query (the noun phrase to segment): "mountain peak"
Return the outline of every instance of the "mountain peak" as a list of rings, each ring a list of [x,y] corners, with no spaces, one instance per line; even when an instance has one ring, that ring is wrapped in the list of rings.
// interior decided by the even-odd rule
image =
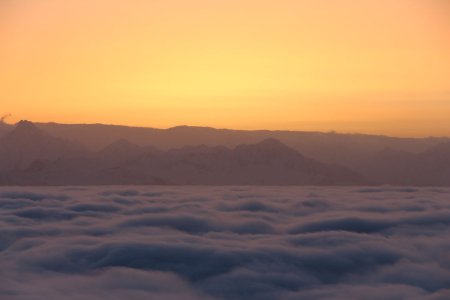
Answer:
[[[298,155],[297,151],[296,151],[280,141],[280,140],[273,138],[267,138],[255,144],[249,145],[246,146],[259,149],[265,149],[269,151],[280,152],[288,152],[292,153],[294,152]],[[241,145],[244,146],[246,145]]]
[[[33,122],[26,120],[22,120],[17,123],[16,122],[15,129],[13,130],[18,130],[23,131],[27,130],[28,131],[32,130],[37,131],[39,130]]]
[[[21,121],[17,123],[13,130],[8,134],[9,138],[20,139],[25,139],[46,136],[46,134],[35,125],[31,122],[26,120],[21,120]]]
[[[303,157],[300,153],[286,145],[277,139],[273,138],[267,138],[255,144],[242,144],[237,146],[234,150],[235,152],[244,153],[254,158],[263,157],[269,159],[279,158],[281,157],[285,158],[290,157]]]
[[[267,146],[288,147],[276,138],[267,138],[257,143],[258,145]]]
[[[18,126],[29,126],[27,127],[35,126],[33,122],[26,120],[21,120],[15,125]]]

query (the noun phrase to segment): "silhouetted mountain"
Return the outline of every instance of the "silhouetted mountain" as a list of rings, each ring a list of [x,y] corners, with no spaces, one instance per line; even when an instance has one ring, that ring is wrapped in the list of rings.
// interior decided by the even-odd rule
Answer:
[[[52,137],[37,127],[32,123],[28,121],[20,121],[12,130],[0,139],[0,172],[4,172],[13,169],[22,169],[27,168],[35,161],[53,161],[62,157],[85,154],[83,147],[59,138]]]
[[[405,175],[408,181],[407,183],[415,185],[435,185],[442,186],[440,185],[450,186],[450,142],[446,142],[435,146],[417,155],[416,156],[410,166]]]
[[[86,124],[73,125],[50,123],[39,123],[39,127],[52,135],[65,138],[79,143],[92,150],[97,151],[120,139],[126,139],[135,144],[142,146],[151,145],[162,150],[166,150],[183,147],[188,145],[195,146],[203,144],[210,147],[217,146],[224,146],[233,148],[241,144],[253,144],[269,138],[274,138],[300,152],[306,156],[323,162],[342,165],[355,170],[385,148],[414,153],[419,153],[442,142],[450,141],[448,138],[398,138],[374,135],[354,134],[323,133],[319,132],[253,130],[255,131],[241,130],[217,129],[206,127],[179,126],[167,129],[161,129],[95,124]]]
[[[246,144],[238,145],[234,150],[235,154],[238,155],[241,160],[251,162],[272,163],[276,160],[282,160],[296,158],[302,158],[304,157],[293,149],[285,145],[278,140],[273,138],[269,138],[255,144]]]
[[[152,153],[158,152],[158,150],[152,147],[146,147],[137,145],[132,143],[125,139],[121,139],[115,142],[114,142],[103,149],[96,154],[96,158],[101,161],[108,164],[116,164],[126,162],[130,160],[137,159],[147,154]]]
[[[49,184],[53,185],[68,184],[154,184],[235,185],[323,185],[362,184],[366,182],[361,176],[344,168],[321,163],[303,156],[275,139],[267,139],[257,144],[237,146],[234,150],[224,147],[191,146],[165,151],[159,151],[153,148],[138,146],[124,140],[117,141],[95,154],[55,156],[52,161],[49,157],[45,159],[35,157],[27,160],[26,167],[14,167],[7,175],[6,182],[18,184]],[[53,139],[44,134],[30,123],[19,124],[12,134],[16,145],[23,135],[37,143],[33,150],[38,152]]]
[[[389,149],[380,152],[369,160],[359,166],[356,170],[367,178],[376,183],[383,184],[406,185],[425,186],[450,186],[450,142],[445,142],[437,145],[419,154],[413,154],[408,152]]]
[[[98,124],[88,125],[35,124],[22,120],[0,139],[0,184],[58,184],[136,184],[255,185],[335,185],[349,184],[439,185],[450,186],[450,143],[447,138],[406,139],[377,136],[303,132],[275,131],[240,131],[202,127],[178,126],[167,130],[104,125]],[[77,141],[97,150],[86,151]],[[274,136],[278,136],[296,146],[292,147]],[[95,149],[111,139],[115,139],[100,149]],[[158,148],[152,148],[149,144],[156,144]]]
[[[394,150],[390,148],[387,148],[378,152],[368,159],[359,162],[359,165],[355,165],[354,170],[365,176],[373,182],[380,184],[405,184],[405,175],[408,173],[415,158],[415,154],[409,152],[398,150]]]
[[[276,140],[270,139],[251,145],[241,145],[232,150],[222,146],[214,147],[201,146],[189,147],[167,151],[159,155],[149,156],[114,171],[119,172],[125,172],[130,176],[139,178],[145,175],[161,178],[165,182],[171,184],[210,184],[245,185],[321,185],[362,184],[367,182],[360,176],[344,168],[321,163],[307,158]]]

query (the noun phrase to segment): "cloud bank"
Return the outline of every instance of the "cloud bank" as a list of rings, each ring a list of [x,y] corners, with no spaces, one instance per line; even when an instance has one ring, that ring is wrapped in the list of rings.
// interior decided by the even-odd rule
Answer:
[[[75,299],[245,299],[450,299],[450,189],[424,188],[403,188],[237,187],[157,187],[0,188],[0,299],[10,300]]]

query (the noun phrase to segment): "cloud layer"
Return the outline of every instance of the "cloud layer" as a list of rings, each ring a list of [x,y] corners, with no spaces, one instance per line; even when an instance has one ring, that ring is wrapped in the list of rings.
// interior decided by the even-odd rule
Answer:
[[[359,299],[450,299],[450,189],[422,188],[418,189],[404,188],[237,187],[110,187],[59,188],[0,188],[0,299],[11,300],[69,299],[73,300],[122,299]]]

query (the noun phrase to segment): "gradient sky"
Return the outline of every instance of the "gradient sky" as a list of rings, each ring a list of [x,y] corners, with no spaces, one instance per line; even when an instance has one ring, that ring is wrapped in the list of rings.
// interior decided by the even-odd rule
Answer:
[[[11,121],[22,119],[71,123],[89,123],[94,122],[159,127],[168,127],[182,124],[247,129],[287,129],[378,133],[403,136],[450,135],[450,1],[440,0],[186,0],[0,0],[0,113],[12,113]]]

